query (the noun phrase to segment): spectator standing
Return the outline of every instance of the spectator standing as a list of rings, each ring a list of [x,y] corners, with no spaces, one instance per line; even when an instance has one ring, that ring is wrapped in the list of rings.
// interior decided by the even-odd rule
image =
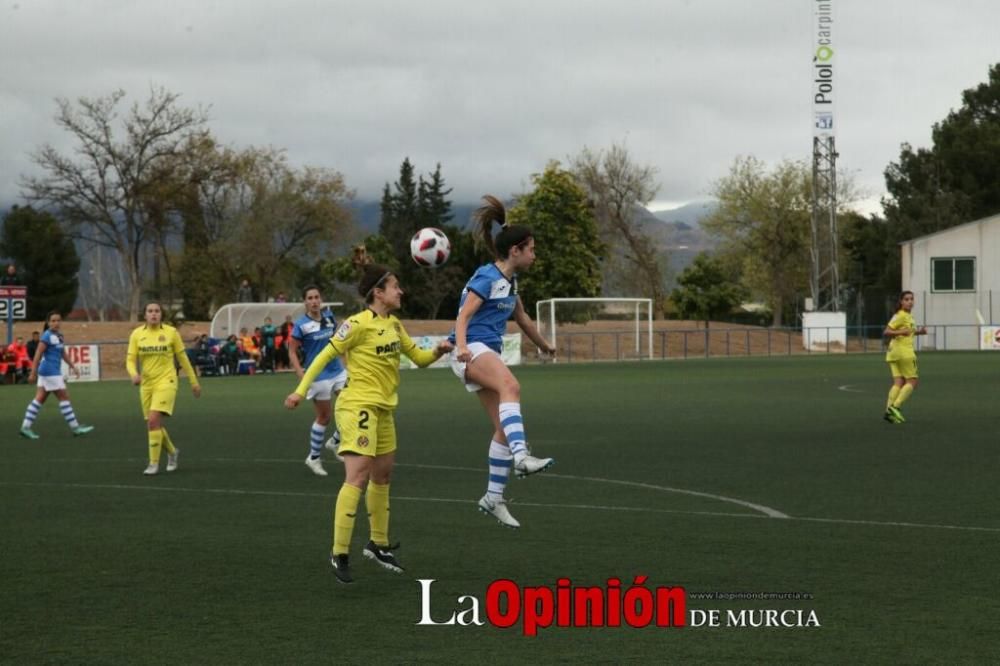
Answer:
[[[26,345],[29,359],[34,359],[38,346],[40,342],[40,332],[36,331],[33,331],[31,340],[28,341]]]
[[[278,334],[278,329],[274,326],[270,317],[265,317],[264,324],[260,329],[262,338],[262,343],[263,369],[270,369],[273,373],[275,369],[276,353],[276,337]]]
[[[277,349],[277,362],[280,367],[284,369],[291,369],[291,363],[289,355],[289,339],[294,328],[294,323],[291,315],[286,315],[285,320],[279,329],[281,342]]]
[[[6,286],[11,285],[23,285],[23,281],[17,273],[16,265],[12,263],[7,266],[5,273],[0,278],[0,285]]]
[[[253,302],[252,288],[251,287],[248,279],[244,278],[242,281],[237,293],[237,302],[244,303]]]

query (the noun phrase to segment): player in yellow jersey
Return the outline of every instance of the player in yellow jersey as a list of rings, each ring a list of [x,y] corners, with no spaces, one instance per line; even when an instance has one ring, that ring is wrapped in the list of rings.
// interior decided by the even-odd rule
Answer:
[[[187,374],[195,398],[201,397],[201,389],[198,379],[185,352],[183,341],[175,328],[162,323],[162,309],[159,303],[147,303],[144,311],[145,325],[134,330],[130,337],[126,363],[128,372],[134,385],[140,385],[141,404],[148,431],[149,462],[143,474],[152,475],[158,474],[161,448],[166,448],[168,455],[166,471],[171,472],[177,469],[179,451],[174,445],[163,423],[163,417],[172,415],[177,392],[178,376],[175,364],[175,358]]]
[[[400,308],[403,293],[396,276],[384,266],[367,265],[357,288],[367,306],[364,311],[345,320],[324,349],[313,359],[295,391],[286,398],[285,407],[295,409],[304,398],[315,377],[335,358],[347,353],[348,382],[336,402],[335,419],[342,434],[338,452],[344,459],[345,481],[339,492],[334,513],[333,545],[330,560],[338,580],[343,583],[354,582],[349,567],[349,549],[359,502],[364,490],[371,534],[370,540],[363,550],[363,556],[398,574],[404,570],[392,552],[400,544],[390,545],[388,540],[390,478],[395,456],[396,438],[393,414],[398,402],[399,366],[400,354],[405,354],[419,367],[426,367],[454,347],[445,339],[433,350],[419,349],[392,312]]]
[[[902,291],[897,303],[897,311],[888,324],[883,333],[889,342],[886,360],[889,364],[893,379],[893,384],[889,392],[884,419],[892,423],[901,423],[905,421],[900,408],[916,388],[918,381],[918,376],[914,342],[914,336],[927,334],[925,326],[917,327],[911,313],[914,303],[914,295],[912,291]]]

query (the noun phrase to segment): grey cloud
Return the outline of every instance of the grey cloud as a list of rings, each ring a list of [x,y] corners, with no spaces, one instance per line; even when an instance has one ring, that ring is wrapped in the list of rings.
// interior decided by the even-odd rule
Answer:
[[[809,158],[811,17],[808,4],[787,1],[511,2],[475,3],[453,1],[336,3],[236,1],[157,3],[50,0],[1,9],[0,202],[16,199],[18,175],[32,168],[25,155],[43,141],[68,146],[52,122],[56,96],[100,95],[121,86],[137,101],[155,84],[182,93],[184,104],[211,106],[211,128],[224,142],[285,147],[292,162],[338,168],[364,199],[377,197],[384,182],[395,178],[401,158],[409,155],[423,172],[440,162],[457,199],[469,202],[488,190],[502,194],[522,191],[547,161],[625,140],[637,159],[659,167],[662,199],[683,200],[702,197],[739,154],[753,154],[767,161]],[[992,2],[959,3],[836,0],[838,146],[843,167],[855,173],[860,185],[877,195],[882,189],[882,171],[904,142],[927,144],[931,125],[960,103],[961,90],[983,81],[996,53],[1000,6]]]

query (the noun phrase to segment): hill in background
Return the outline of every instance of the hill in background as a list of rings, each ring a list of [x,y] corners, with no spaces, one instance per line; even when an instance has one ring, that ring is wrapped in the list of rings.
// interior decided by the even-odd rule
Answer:
[[[661,255],[666,257],[671,286],[677,275],[690,265],[697,254],[703,251],[713,251],[718,243],[701,229],[700,220],[714,211],[717,205],[711,200],[691,203],[669,211],[652,212],[644,208],[638,208],[636,214],[643,229],[658,247]],[[356,222],[366,235],[377,232],[380,218],[380,203],[376,201],[357,201],[352,206]],[[452,205],[453,216],[452,224],[461,228],[471,228],[473,211],[478,207],[478,203]]]

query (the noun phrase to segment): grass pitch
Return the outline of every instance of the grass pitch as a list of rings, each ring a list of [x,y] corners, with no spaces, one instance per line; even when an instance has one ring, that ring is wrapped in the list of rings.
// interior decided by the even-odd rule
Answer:
[[[552,471],[508,486],[520,531],[505,530],[475,510],[484,489],[489,426],[478,405],[447,371],[404,372],[397,422],[400,447],[392,489],[392,537],[403,542],[404,575],[393,575],[361,560],[368,524],[359,514],[352,557],[357,584],[338,586],[327,563],[333,503],[344,473],[331,458],[328,478],[316,478],[304,467],[311,409],[286,412],[280,404],[295,382],[290,375],[205,379],[203,399],[195,401],[184,383],[170,431],[181,450],[180,471],[144,479],[145,441],[136,389],[123,381],[70,386],[77,415],[98,429],[87,438],[72,439],[51,398],[35,427],[43,439],[33,443],[15,436],[32,389],[0,386],[0,661],[11,663],[263,663],[762,662],[990,662],[999,655],[1000,586],[995,563],[1000,537],[996,394],[1000,356],[983,353],[921,354],[922,384],[904,408],[908,423],[894,426],[881,420],[889,374],[879,356],[722,359],[632,364],[559,365],[519,368],[528,437],[536,453],[558,458]],[[561,576],[578,585],[600,585],[615,576],[627,587],[637,575],[649,576],[649,585],[684,586],[689,610],[814,610],[821,628],[555,628],[527,637],[516,627],[420,626],[420,579],[435,579],[431,606],[436,621],[449,617],[462,594],[484,599],[488,583],[500,578],[553,587]],[[809,600],[713,600],[695,597],[708,592],[801,592]]]

